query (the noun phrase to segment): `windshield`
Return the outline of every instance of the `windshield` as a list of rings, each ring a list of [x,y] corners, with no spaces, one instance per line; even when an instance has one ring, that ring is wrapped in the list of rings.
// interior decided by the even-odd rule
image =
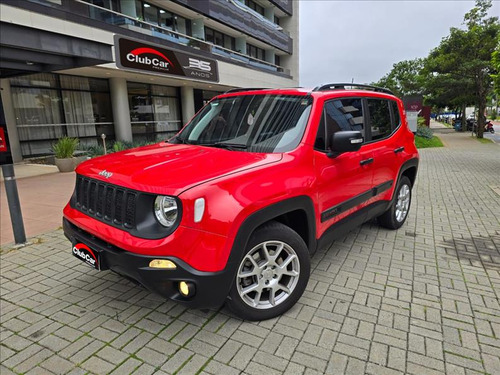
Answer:
[[[189,124],[178,136],[174,138],[174,142],[225,148],[232,150],[267,153],[292,151],[300,142],[311,110],[312,98],[303,96],[285,95],[241,95],[225,98],[217,99],[209,103]]]

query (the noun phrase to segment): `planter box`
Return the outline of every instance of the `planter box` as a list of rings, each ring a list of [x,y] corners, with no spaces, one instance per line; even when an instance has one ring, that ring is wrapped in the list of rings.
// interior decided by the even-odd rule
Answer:
[[[75,158],[65,158],[63,159],[55,158],[55,163],[59,170],[59,171],[64,173],[74,171],[75,167]]]

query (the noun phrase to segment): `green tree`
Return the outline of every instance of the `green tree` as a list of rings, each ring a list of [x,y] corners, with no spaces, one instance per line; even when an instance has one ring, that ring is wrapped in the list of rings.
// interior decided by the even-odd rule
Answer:
[[[477,137],[482,138],[486,118],[484,114],[486,109],[487,97],[492,87],[492,75],[495,71],[492,61],[492,54],[497,46],[500,29],[497,17],[487,17],[488,11],[491,7],[491,0],[476,0],[476,5],[464,17],[465,30],[454,28],[450,28],[450,35],[444,38],[438,47],[432,50],[426,62],[426,68],[432,78],[428,88],[432,91],[433,84],[438,87],[447,82],[462,90],[454,94],[449,100],[457,105],[460,101],[463,107],[471,101],[475,103],[479,111],[478,118],[478,130]]]
[[[491,76],[493,80],[494,84],[494,90],[498,97],[499,95],[500,97],[500,39],[499,37],[498,43],[496,49],[492,54],[492,61],[491,61],[493,68],[496,71]]]
[[[402,97],[405,96],[422,94],[423,90],[422,83],[422,79],[420,73],[424,65],[424,60],[419,58],[412,60],[405,60],[394,64],[390,72],[380,79],[375,85],[387,88],[394,92],[396,96]]]

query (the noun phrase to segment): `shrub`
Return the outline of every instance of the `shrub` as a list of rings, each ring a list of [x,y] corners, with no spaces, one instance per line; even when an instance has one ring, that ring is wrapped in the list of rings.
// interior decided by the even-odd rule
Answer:
[[[93,158],[94,157],[101,156],[105,154],[104,149],[105,148],[101,145],[94,145],[96,146],[91,146],[86,149],[86,151],[89,157]]]
[[[69,158],[73,157],[73,155],[80,141],[76,138],[62,137],[52,146],[52,150],[54,153],[56,158],[60,159]]]
[[[425,126],[418,126],[417,129],[416,136],[423,137],[421,138],[431,139],[433,136],[433,132],[429,127]]]
[[[426,126],[425,118],[423,117],[417,117],[417,125],[420,126]]]
[[[493,111],[490,117],[492,121],[493,120],[496,120],[497,116],[496,111]]]
[[[132,148],[132,144],[128,142],[121,141],[117,141],[113,144],[112,148],[112,152],[117,152],[126,150],[130,148]]]

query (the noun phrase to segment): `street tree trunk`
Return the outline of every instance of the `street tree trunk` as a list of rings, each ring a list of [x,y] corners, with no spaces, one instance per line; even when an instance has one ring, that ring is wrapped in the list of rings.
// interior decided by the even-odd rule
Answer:
[[[466,111],[466,104],[465,102],[462,106],[462,131],[467,131]]]

